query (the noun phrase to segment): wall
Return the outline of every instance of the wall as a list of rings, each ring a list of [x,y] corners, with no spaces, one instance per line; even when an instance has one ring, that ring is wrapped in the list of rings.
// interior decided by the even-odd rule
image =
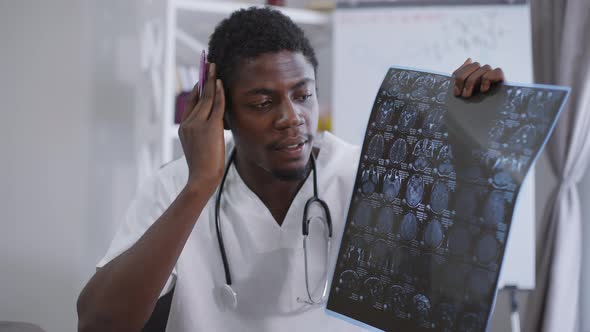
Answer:
[[[74,331],[74,305],[77,293],[81,287],[82,263],[85,246],[82,238],[88,217],[89,129],[89,98],[88,27],[85,22],[88,17],[85,3],[74,1],[33,2],[29,1],[1,1],[0,6],[0,39],[2,43],[0,55],[0,142],[2,157],[1,167],[0,232],[0,320],[23,320],[40,324],[50,331]]]
[[[135,87],[139,72],[139,56],[136,20],[138,1],[85,1],[69,0],[41,1],[0,1],[0,134],[0,150],[2,157],[0,170],[0,320],[26,321],[38,324],[49,332],[75,331],[77,322],[75,303],[79,292],[94,270],[95,263],[106,250],[115,228],[136,187],[134,146],[135,140],[136,92]]]

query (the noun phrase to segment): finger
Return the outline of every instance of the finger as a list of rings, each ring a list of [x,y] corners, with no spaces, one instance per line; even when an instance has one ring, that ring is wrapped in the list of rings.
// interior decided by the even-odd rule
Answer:
[[[456,96],[460,96],[462,91],[463,91],[465,83],[467,79],[472,73],[476,71],[480,68],[480,64],[477,62],[475,62],[468,65],[462,69],[458,71],[455,75],[455,80],[454,95]]]
[[[466,98],[472,96],[476,89],[479,89],[480,84],[482,80],[482,78],[487,72],[491,71],[491,67],[489,65],[485,65],[471,74],[466,80],[464,88],[462,92],[462,96]]]
[[[224,115],[225,109],[225,99],[224,88],[221,80],[217,78],[216,83],[216,87],[215,100],[213,105],[213,109],[210,118],[211,118],[217,121],[222,121]]]
[[[481,90],[482,92],[486,92],[490,90],[491,85],[496,83],[503,82],[505,79],[504,74],[501,68],[497,68],[493,70],[488,72],[483,76],[481,85]]]
[[[458,69],[454,71],[452,75],[455,76],[456,76],[457,73],[468,65],[473,63],[470,57],[465,60],[465,61]]]
[[[196,106],[197,111],[193,113],[189,119],[190,120],[195,117],[203,120],[208,118],[210,114],[214,99],[215,95],[215,88],[216,68],[215,64],[211,63],[208,71],[207,80],[204,87],[202,96]]]
[[[181,122],[183,122],[187,119],[194,109],[197,104],[199,100],[199,98],[198,83],[196,83],[188,97],[185,106],[181,119]]]

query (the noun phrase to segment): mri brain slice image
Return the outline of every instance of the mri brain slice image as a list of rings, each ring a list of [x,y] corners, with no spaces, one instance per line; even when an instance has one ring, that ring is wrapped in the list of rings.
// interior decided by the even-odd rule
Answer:
[[[499,191],[492,191],[485,200],[483,212],[483,220],[484,224],[491,225],[496,225],[502,223],[504,219],[506,208],[506,204],[503,192]]]
[[[362,200],[357,206],[354,215],[354,219],[353,223],[358,226],[362,226],[366,227],[370,225],[369,224],[371,219],[372,208],[369,202]]]
[[[429,300],[425,295],[421,294],[417,294],[412,298],[413,308],[413,313],[418,322],[422,324],[428,320],[430,315],[431,309],[431,304]]]
[[[395,222],[396,216],[392,209],[387,207],[383,207],[380,211],[378,216],[377,221],[376,227],[379,232],[384,233],[388,233],[392,232]]]
[[[508,145],[516,149],[532,149],[537,142],[537,130],[534,125],[530,124],[526,124],[518,129],[511,137],[509,141],[508,140]]]
[[[399,230],[399,234],[402,239],[406,241],[410,241],[414,239],[416,235],[418,228],[418,221],[415,215],[411,212],[408,212],[403,218],[401,222]]]
[[[438,107],[432,110],[427,114],[421,129],[423,135],[428,136],[434,136],[440,129],[443,123],[444,109]]]
[[[436,97],[436,101],[440,103],[443,103],[447,101],[449,90],[450,85],[450,81],[448,80],[443,80],[441,84],[438,87],[438,89]]]
[[[450,145],[443,145],[440,149],[437,155],[437,171],[440,176],[446,177],[450,176],[454,171],[453,158],[452,149]]]
[[[386,127],[391,121],[392,116],[394,112],[394,105],[393,101],[389,100],[387,100],[379,107],[379,111],[377,114],[375,124],[376,122],[376,127],[381,130],[385,129]]]
[[[430,160],[433,158],[434,150],[434,145],[432,141],[428,139],[425,139],[418,141],[413,150],[413,154],[414,158],[412,166],[415,170],[421,171],[425,169],[430,164]]]
[[[386,173],[383,183],[383,195],[386,200],[390,202],[394,200],[398,195],[401,189],[402,182],[401,177],[398,172],[392,169]]]
[[[339,277],[338,284],[339,290],[347,292],[354,292],[358,291],[359,287],[359,278],[357,273],[351,270],[347,270],[347,271],[342,272]]]
[[[416,123],[418,114],[418,110],[416,106],[415,105],[411,105],[409,106],[403,110],[398,121],[398,129],[403,132],[407,132],[411,129],[414,128]]]
[[[518,111],[522,106],[524,102],[524,96],[523,89],[518,87],[513,88],[509,88],[507,91],[509,98],[506,99],[502,107],[502,111],[506,113],[514,113]]]
[[[460,255],[464,256],[468,255],[471,250],[473,240],[472,235],[465,227],[459,225],[455,225],[450,231],[448,238],[448,245],[450,252],[456,255]]]
[[[494,124],[490,129],[488,132],[488,137],[490,141],[500,141],[503,136],[505,132],[505,124],[503,120],[499,120],[494,123]]]
[[[479,263],[485,264],[489,264],[495,261],[499,253],[500,246],[498,242],[494,236],[490,234],[485,234],[477,241],[475,253],[476,253],[476,258]]]
[[[457,216],[462,219],[467,219],[475,216],[477,210],[479,206],[479,196],[478,191],[474,188],[469,186],[465,186],[460,189],[455,200],[454,209]]]
[[[428,96],[433,88],[435,83],[435,79],[430,76],[421,76],[417,78],[412,87],[410,95],[412,99],[416,99],[419,100],[424,98]]]
[[[364,260],[365,252],[367,248],[367,242],[358,236],[351,239],[346,248],[345,257],[348,264],[352,264],[359,263]]]
[[[547,120],[546,118],[548,117],[547,110],[553,108],[555,102],[553,93],[549,91],[538,91],[532,95],[528,102],[527,107],[526,113],[530,118],[535,119],[542,121]]]
[[[512,184],[513,184],[513,181],[511,173],[506,170],[500,169],[493,175],[491,180],[494,187],[497,188],[501,189],[506,188]]]
[[[388,247],[386,242],[382,240],[377,240],[373,245],[371,251],[369,259],[371,266],[379,269],[388,270],[390,263],[391,256],[391,252]]]
[[[401,73],[396,73],[392,75],[389,82],[390,86],[387,92],[393,97],[401,97],[407,91],[410,78],[409,74],[404,72],[399,72]]]
[[[361,301],[366,300],[373,302],[379,301],[383,295],[383,285],[379,278],[375,277],[370,277],[364,281],[362,290]]]
[[[411,207],[415,207],[419,205],[422,200],[422,197],[424,193],[424,182],[423,177],[417,174],[413,174],[409,179],[407,185],[405,197],[407,204]]]
[[[406,141],[402,138],[397,138],[399,139],[396,139],[392,146],[390,150],[389,158],[392,164],[398,164],[404,162],[406,158],[407,152],[407,145]]]
[[[382,135],[378,134],[371,139],[368,148],[367,155],[370,160],[376,160],[381,158],[383,154],[384,144],[384,139]]]
[[[427,225],[425,231],[424,237],[424,241],[427,246],[432,249],[439,247],[443,241],[444,237],[444,230],[442,225],[438,219],[432,219]]]
[[[445,182],[438,180],[434,184],[432,188],[430,200],[430,204],[431,210],[435,213],[440,213],[447,209],[450,196],[450,190]]]
[[[399,314],[405,312],[408,302],[408,295],[404,288],[399,285],[393,285],[386,289],[385,298],[387,308],[391,309],[395,313]]]
[[[361,189],[364,194],[370,194],[374,192],[378,182],[379,178],[379,176],[376,170],[373,166],[371,166],[367,169],[363,170],[363,172],[361,178]]]

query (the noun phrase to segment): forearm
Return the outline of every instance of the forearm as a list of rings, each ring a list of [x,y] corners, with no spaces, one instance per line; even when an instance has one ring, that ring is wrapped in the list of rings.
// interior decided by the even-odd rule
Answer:
[[[186,187],[164,213],[132,247],[97,271],[81,293],[78,302],[79,330],[84,331],[102,330],[106,327],[111,331],[139,331],[150,316],[161,291],[171,273],[198,218],[211,195],[211,191],[205,190],[199,191]]]

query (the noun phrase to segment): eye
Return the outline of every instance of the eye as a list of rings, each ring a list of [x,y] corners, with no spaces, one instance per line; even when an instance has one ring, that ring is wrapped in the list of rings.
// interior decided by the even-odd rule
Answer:
[[[310,92],[309,94],[304,94],[296,98],[298,100],[304,102],[302,101],[307,101],[309,99],[313,96]]]
[[[267,108],[271,106],[272,102],[271,100],[266,100],[266,101],[258,103],[252,104],[251,107],[255,109],[263,109]]]

